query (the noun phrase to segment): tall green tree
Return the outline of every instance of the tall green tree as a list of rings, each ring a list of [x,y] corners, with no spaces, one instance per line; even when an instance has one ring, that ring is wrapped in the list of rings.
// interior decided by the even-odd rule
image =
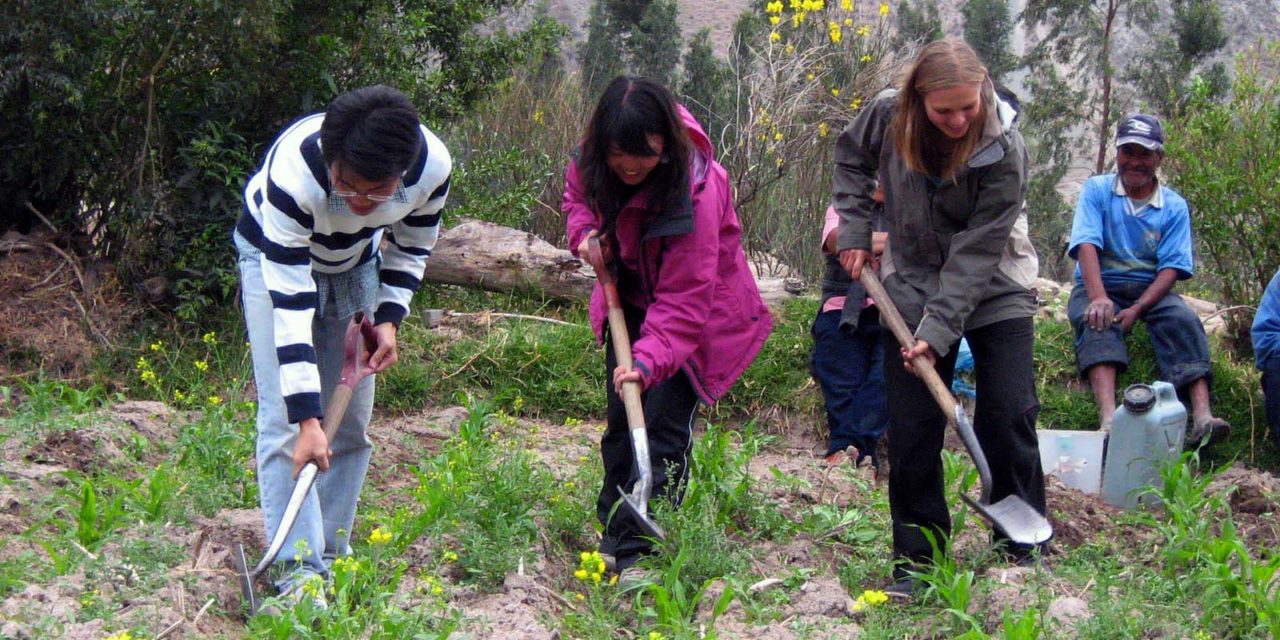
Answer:
[[[678,19],[678,6],[675,0],[594,0],[589,15],[586,41],[579,51],[585,79],[584,88],[590,96],[598,94],[611,79],[620,73],[637,73],[658,79],[668,86],[673,86],[680,58],[682,37]]]
[[[618,25],[605,0],[595,0],[591,6],[587,26],[587,37],[578,50],[583,79],[583,89],[586,95],[594,97],[599,95],[611,79],[624,71],[623,44],[621,40],[622,27]]]
[[[631,40],[628,54],[634,70],[643,75],[656,79],[674,90],[676,86],[676,74],[681,55],[681,31],[678,18],[678,8],[676,0],[652,0],[642,15]]]
[[[710,40],[710,29],[704,28],[696,33],[691,40],[683,61],[684,76],[679,92],[683,103],[706,130],[714,146],[718,145],[720,135],[727,119],[728,100],[726,95],[732,78],[729,65],[715,56]]]
[[[0,123],[0,196],[42,198],[47,214],[62,231],[90,235],[94,251],[121,266],[131,281],[162,273],[173,280],[180,296],[214,296],[205,283],[235,283],[227,233],[238,214],[244,177],[259,161],[260,150],[284,124],[304,113],[319,110],[339,92],[377,82],[397,86],[411,96],[428,122],[463,113],[522,60],[554,48],[564,30],[550,21],[537,21],[525,31],[477,33],[476,27],[519,0],[355,0],[338,4],[316,0],[155,0],[137,4],[112,0],[11,0],[0,4]],[[23,201],[0,203],[0,209],[23,208]]]
[[[998,80],[1018,66],[1020,58],[1010,49],[1013,23],[1006,0],[968,0],[962,10],[964,21],[964,38],[972,45],[986,65],[990,74]]]
[[[1255,305],[1280,262],[1280,169],[1280,43],[1272,42],[1253,47],[1238,56],[1229,98],[1224,101],[1210,95],[1205,81],[1193,81],[1190,86],[1191,95],[1181,112],[1170,121],[1165,164],[1172,185],[1187,200],[1193,212],[1192,221],[1198,259],[1203,259],[1210,268],[1197,270],[1197,278],[1207,278],[1207,284],[1229,305]],[[1226,314],[1229,333],[1238,339],[1236,345],[1246,345],[1251,314]]]
[[[1043,32],[1043,37],[1027,56],[1032,75],[1049,73],[1061,65],[1072,70],[1065,79],[1077,94],[1085,97],[1089,108],[1089,126],[1096,141],[1095,173],[1101,173],[1106,169],[1111,131],[1117,119],[1114,109],[1114,86],[1117,74],[1113,64],[1113,49],[1116,31],[1123,21],[1132,26],[1147,27],[1160,15],[1153,0],[1028,0],[1023,13],[1028,29]]]
[[[1166,116],[1173,115],[1191,94],[1190,85],[1195,78],[1201,78],[1200,90],[1213,98],[1224,96],[1230,82],[1224,63],[1218,62],[1205,65],[1205,60],[1227,45],[1229,37],[1223,27],[1221,10],[1215,0],[1176,0],[1173,7],[1172,34],[1162,33],[1152,34],[1147,46],[1125,75],[1125,79],[1135,86],[1154,111]]]
[[[900,47],[910,43],[926,43],[943,38],[945,34],[936,0],[907,0],[897,7],[896,19],[897,35],[894,42]]]

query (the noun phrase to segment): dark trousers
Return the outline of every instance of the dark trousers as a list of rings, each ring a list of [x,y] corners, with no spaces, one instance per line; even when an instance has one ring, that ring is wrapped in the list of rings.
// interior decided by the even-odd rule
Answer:
[[[1267,423],[1271,434],[1275,442],[1280,444],[1280,357],[1273,357],[1265,363],[1262,374],[1262,387],[1265,398],[1265,407]]]
[[[883,371],[883,353],[879,315],[873,308],[863,309],[857,327],[841,327],[842,312],[838,310],[817,313],[811,332],[815,341],[810,370],[823,392],[829,431],[828,455],[852,445],[858,449],[860,457],[875,456],[876,444],[887,428]]]
[[[626,568],[653,546],[629,512],[618,505],[621,498],[618,487],[629,492],[637,475],[628,422],[623,402],[612,382],[617,360],[611,340],[606,340],[607,426],[601,440],[601,451],[604,467],[604,479],[597,503],[597,516],[605,528],[599,551],[617,556],[619,569]],[[699,399],[685,373],[680,371],[642,393],[643,410],[647,431],[653,480],[650,513],[654,500],[666,498],[673,505],[679,505],[688,472],[688,460]],[[644,316],[643,311],[624,305],[629,334],[633,340],[638,336]]]
[[[1170,292],[1138,317],[1146,326],[1163,378],[1180,390],[1203,377],[1211,381],[1212,371],[1207,338],[1200,319],[1177,294]],[[1077,364],[1080,377],[1087,380],[1089,368],[1098,364],[1115,365],[1120,373],[1127,369],[1128,359],[1124,334],[1118,322],[1102,332],[1088,328],[1084,315],[1090,303],[1084,285],[1076,285],[1068,301],[1068,317],[1075,330]],[[1146,284],[1111,285],[1106,290],[1117,312],[1131,306],[1146,289]]]
[[[974,357],[977,394],[974,430],[992,471],[992,503],[1011,495],[1018,495],[1043,514],[1046,507],[1044,482],[1035,427],[1039,406],[1036,394],[1033,355],[1034,327],[1032,318],[1015,318],[965,332]],[[941,453],[947,420],[921,380],[904,369],[898,343],[890,332],[884,332],[885,378],[888,398],[890,478],[889,489],[896,577],[904,577],[908,566],[926,564],[932,559],[931,547],[922,529],[931,530],[940,547],[950,535],[950,516],[944,496],[944,479]],[[951,383],[958,346],[952,344],[947,357],[939,359],[936,369],[946,385]]]

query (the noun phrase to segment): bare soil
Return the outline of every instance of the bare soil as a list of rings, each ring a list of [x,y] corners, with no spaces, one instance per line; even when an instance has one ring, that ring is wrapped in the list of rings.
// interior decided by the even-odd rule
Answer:
[[[43,550],[27,543],[21,533],[46,524],[49,515],[33,508],[69,484],[67,473],[116,470],[137,438],[149,441],[142,463],[157,463],[191,416],[154,402],[124,402],[86,418],[78,428],[10,438],[0,452],[0,562]],[[171,568],[163,587],[139,594],[134,586],[122,609],[113,613],[114,625],[139,625],[156,635],[172,627],[168,638],[237,637],[243,634],[239,591],[229,558],[236,543],[257,550],[264,546],[260,513],[254,510],[226,510],[211,518],[163,528],[160,540],[186,549],[185,560]],[[769,640],[803,637],[856,638],[861,630],[851,607],[861,589],[880,586],[878,575],[846,592],[836,575],[847,550],[802,534],[787,543],[741,540],[752,547],[752,572],[763,578],[787,578],[799,567],[812,569],[801,584],[788,588],[779,620],[752,622],[737,601],[715,624],[721,637]],[[41,366],[76,377],[99,339],[70,298],[80,285],[67,260],[50,251],[0,250],[0,296],[8,301],[0,309],[0,346],[42,354]],[[545,639],[561,637],[554,620],[578,604],[564,595],[572,588],[572,558],[550,556],[545,543],[530,550],[521,570],[510,574],[499,589],[486,593],[465,586],[449,590],[451,606],[463,611],[463,632],[472,637]],[[778,504],[784,516],[798,521],[820,504],[845,508],[883,499],[884,484],[848,464],[830,468],[821,459],[822,445],[812,428],[776,428],[777,442],[751,460],[749,468],[759,490]],[[36,638],[39,620],[59,620],[62,638],[100,638],[110,630],[84,608],[104,589],[129,589],[135,578],[121,551],[137,535],[126,527],[115,541],[96,552],[112,579],[75,573],[44,584],[33,584],[0,602],[0,638]],[[408,469],[436,451],[467,415],[462,407],[440,407],[405,416],[376,416],[370,431],[377,447],[365,498],[385,503],[407,500],[408,489],[417,481]],[[1147,542],[1152,532],[1123,524],[1118,511],[1098,499],[1049,480],[1048,499],[1059,551],[1100,539],[1126,555]],[[1053,599],[1049,611],[1060,637],[1070,637],[1074,626],[1089,616],[1086,593],[1052,577],[996,563],[985,570],[1002,586],[980,596],[974,612],[994,628],[1006,608],[1028,606],[1026,583],[1046,580]],[[1273,475],[1238,465],[1221,474],[1210,489],[1227,493],[1242,535],[1255,548],[1275,548],[1280,542],[1280,527],[1276,520],[1280,482]],[[519,420],[499,426],[504,442],[523,442],[560,479],[570,479],[581,464],[597,464],[598,422],[571,425]],[[988,533],[973,515],[957,536],[956,553],[974,558],[986,552]],[[96,328],[120,327],[126,305],[99,287]],[[437,556],[434,549],[414,547],[408,551],[411,565]],[[701,620],[709,619],[707,607],[724,587],[716,583],[705,598]],[[0,376],[26,375],[5,367],[16,360],[0,360]],[[413,593],[416,577],[402,583],[403,594]],[[880,552],[887,558],[889,537],[885,530]],[[921,628],[921,638],[942,633]]]

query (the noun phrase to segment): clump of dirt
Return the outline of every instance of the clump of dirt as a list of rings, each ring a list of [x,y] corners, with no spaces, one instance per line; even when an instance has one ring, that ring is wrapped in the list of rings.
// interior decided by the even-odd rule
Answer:
[[[85,435],[85,431],[77,430],[51,432],[37,445],[26,454],[25,459],[32,463],[46,465],[59,465],[82,472],[87,472],[100,465],[96,463],[100,455],[97,444]]]
[[[1271,473],[1248,468],[1238,463],[1217,476],[1205,491],[1213,493],[1226,493],[1239,534],[1252,549],[1273,549],[1280,546],[1280,523],[1274,515],[1280,510],[1280,481]]]
[[[552,640],[560,637],[559,632],[546,628],[541,619],[544,614],[561,611],[567,603],[562,597],[537,582],[533,577],[514,574],[508,575],[500,592],[480,595],[460,602],[464,609],[463,631],[473,633],[477,637],[502,638],[518,638],[526,640]]]
[[[1280,480],[1270,473],[1249,468],[1237,463],[1220,474],[1209,484],[1208,491],[1215,493],[1230,492],[1229,497],[1230,505],[1234,513],[1255,514],[1259,515],[1273,513],[1280,508]]]
[[[0,364],[0,380],[40,370],[44,376],[72,379],[83,377],[92,356],[102,344],[115,342],[139,310],[129,303],[119,279],[109,266],[99,266],[57,246],[53,237],[42,231],[25,236],[11,231],[0,239],[0,299],[6,302],[0,306]]]
[[[1075,547],[1094,539],[1099,534],[1114,530],[1122,511],[1097,497],[1066,486],[1055,476],[1046,476],[1046,498],[1049,509],[1048,517],[1054,531],[1053,545]]]

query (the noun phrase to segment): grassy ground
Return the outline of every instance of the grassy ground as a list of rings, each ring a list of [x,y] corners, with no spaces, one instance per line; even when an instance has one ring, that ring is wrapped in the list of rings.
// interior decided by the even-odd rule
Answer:
[[[819,396],[805,369],[812,301],[788,304],[765,351],[731,395],[713,412],[692,453],[694,475],[681,508],[657,513],[670,535],[652,564],[654,583],[636,593],[619,593],[591,558],[597,534],[591,507],[601,472],[594,447],[603,405],[602,361],[580,308],[462,290],[433,290],[419,304],[468,312],[498,309],[561,319],[578,326],[466,316],[429,331],[415,315],[402,330],[402,363],[379,381],[378,455],[362,504],[355,555],[335,569],[328,611],[300,608],[285,616],[239,622],[234,589],[214,541],[227,534],[258,546],[248,361],[235,317],[215,318],[205,328],[145,332],[131,349],[100,362],[101,384],[77,389],[50,379],[5,387],[0,443],[0,637],[154,638],[171,626],[190,637],[335,638],[476,637],[675,638],[970,637],[1075,637],[1262,638],[1280,634],[1280,556],[1274,555],[1273,500],[1252,508],[1223,495],[1216,468],[1235,456],[1274,468],[1274,445],[1248,440],[1256,377],[1243,363],[1216,364],[1218,411],[1238,426],[1231,442],[1201,467],[1192,457],[1166,470],[1163,512],[1127,515],[1099,508],[1083,526],[1080,494],[1051,492],[1056,525],[1085,533],[1061,542],[1050,571],[1009,568],[988,550],[984,531],[955,496],[975,481],[963,457],[946,455],[947,485],[956,520],[953,561],[942,561],[926,576],[930,593],[911,607],[881,605],[874,590],[887,580],[888,505],[884,491],[850,468],[825,469],[813,458],[820,443]],[[1095,421],[1087,391],[1072,385],[1069,330],[1045,320],[1036,326],[1043,426],[1082,429]],[[1149,348],[1139,347],[1126,381],[1154,379]],[[123,409],[125,399],[160,400],[166,404]]]

